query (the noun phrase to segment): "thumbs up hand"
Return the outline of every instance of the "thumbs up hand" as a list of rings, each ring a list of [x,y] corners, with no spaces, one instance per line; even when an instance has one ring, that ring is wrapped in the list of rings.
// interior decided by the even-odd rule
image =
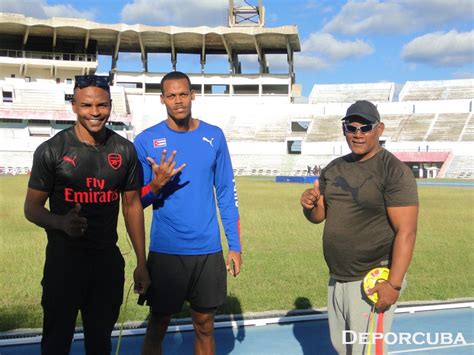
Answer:
[[[78,203],[76,203],[75,207],[68,212],[67,214],[63,216],[62,223],[62,230],[70,236],[74,237],[78,237],[83,235],[87,229],[87,218],[79,216],[81,209],[81,205]]]
[[[309,209],[309,210],[313,209],[317,205],[321,195],[320,192],[319,185],[319,181],[320,180],[316,179],[314,181],[313,188],[307,189],[304,191],[301,197],[300,202],[301,206],[305,209]]]

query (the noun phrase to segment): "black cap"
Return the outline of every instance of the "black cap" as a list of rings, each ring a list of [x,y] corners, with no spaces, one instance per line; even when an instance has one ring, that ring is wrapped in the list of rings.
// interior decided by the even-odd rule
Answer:
[[[349,120],[353,117],[360,117],[372,123],[380,122],[380,116],[376,106],[372,103],[368,101],[364,100],[360,100],[351,105],[347,110],[346,115],[342,120]]]

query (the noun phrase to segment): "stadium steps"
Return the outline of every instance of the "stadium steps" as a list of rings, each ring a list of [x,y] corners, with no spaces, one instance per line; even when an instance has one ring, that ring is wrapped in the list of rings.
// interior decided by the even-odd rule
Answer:
[[[409,115],[389,114],[384,114],[381,118],[385,126],[383,136],[388,138],[392,141],[398,141],[400,134],[400,130],[403,125],[405,120],[409,118]]]
[[[446,178],[467,179],[474,179],[474,156],[454,156],[452,161],[446,172],[445,176]]]
[[[296,176],[307,175],[307,167],[308,165],[312,167],[316,164],[321,166],[321,168],[325,166],[331,161],[337,157],[336,155],[291,155],[275,154],[269,155],[247,154],[232,154],[231,156],[235,175],[242,176],[275,176],[279,175]]]
[[[0,157],[1,167],[6,169],[2,171],[25,173],[31,169],[33,158],[33,152],[19,151],[15,151],[11,150],[11,151],[0,150]]]
[[[472,113],[470,113],[467,118],[460,138],[460,141],[466,141],[470,142],[474,141],[474,121]]]
[[[122,87],[111,87],[112,110],[115,114],[122,115],[130,113],[130,112],[126,98],[124,88]]]
[[[407,117],[407,119],[403,120],[397,139],[399,141],[423,141],[425,136],[428,131],[435,116],[434,114],[414,114]]]
[[[312,103],[352,103],[358,100],[368,100],[374,102],[387,102],[392,100],[394,89],[394,83],[389,83],[371,83],[349,84],[336,84],[320,85],[318,84],[314,85],[309,97],[309,101]]]
[[[341,117],[337,116],[331,116],[315,116],[309,132],[306,137],[306,141],[309,142],[334,141],[339,141],[343,139],[342,129],[341,122]]]
[[[463,79],[461,80],[429,81],[408,81],[401,90],[399,96],[399,101],[424,101],[437,100],[470,99],[474,98],[474,79]]]
[[[439,113],[433,123],[434,123],[431,128],[427,133],[424,139],[426,141],[453,141],[451,142],[459,141],[467,116],[467,113]]]
[[[65,99],[64,90],[53,87],[55,89],[48,90],[37,88],[27,88],[21,87],[15,88],[15,96],[13,101],[11,104],[11,108],[25,110],[46,110],[61,111],[70,110],[70,105]]]

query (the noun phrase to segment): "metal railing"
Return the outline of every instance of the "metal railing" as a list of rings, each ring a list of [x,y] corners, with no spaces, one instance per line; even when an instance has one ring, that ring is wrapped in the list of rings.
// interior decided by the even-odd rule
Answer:
[[[97,56],[94,54],[63,53],[61,52],[42,52],[34,51],[20,50],[0,49],[0,56],[3,57],[15,58],[36,59],[52,60],[65,61],[76,61],[93,62],[97,61]]]

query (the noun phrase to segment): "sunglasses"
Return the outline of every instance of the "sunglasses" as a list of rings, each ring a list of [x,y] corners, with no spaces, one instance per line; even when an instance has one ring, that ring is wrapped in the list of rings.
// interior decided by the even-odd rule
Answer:
[[[349,133],[353,134],[357,133],[358,129],[363,135],[370,132],[378,126],[378,123],[356,126],[351,124],[345,123],[343,123],[343,129],[345,133]]]
[[[75,84],[74,88],[80,87],[81,89],[86,87],[93,86],[98,87],[110,92],[109,80],[108,76],[86,75],[82,75],[78,76],[75,76]]]

